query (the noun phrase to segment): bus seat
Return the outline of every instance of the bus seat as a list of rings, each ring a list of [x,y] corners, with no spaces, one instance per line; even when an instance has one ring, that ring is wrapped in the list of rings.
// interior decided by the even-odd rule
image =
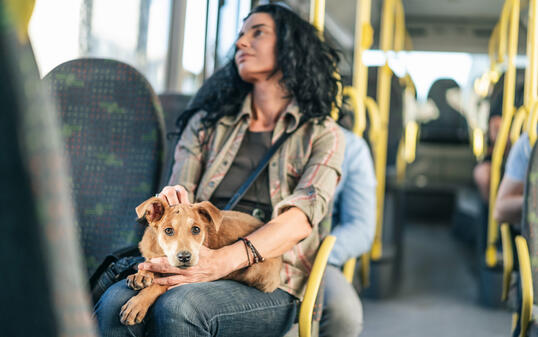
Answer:
[[[171,174],[171,166],[174,159],[174,151],[178,138],[173,134],[177,131],[176,126],[176,122],[179,116],[183,113],[191,99],[193,96],[170,92],[161,94],[158,96],[161,103],[164,116],[166,135],[166,146],[165,159],[162,174],[161,186],[163,187],[167,185]]]
[[[516,246],[520,272],[519,283],[521,294],[518,299],[519,305],[518,321],[515,328],[514,335],[519,334],[520,329],[524,335],[528,326],[528,336],[538,336],[538,310],[536,305],[538,305],[538,146],[534,145],[529,162],[525,184],[521,230],[521,236],[516,237]]]
[[[14,16],[6,13],[6,1],[0,1],[0,79],[0,102],[2,109],[0,116],[0,147],[2,151],[0,158],[0,206],[2,235],[0,235],[0,260],[5,267],[1,293],[2,312],[0,316],[1,336],[33,336],[51,337],[56,336],[97,336],[91,317],[90,305],[81,264],[80,248],[73,225],[74,217],[72,210],[61,138],[53,106],[42,85],[32,50],[25,33],[15,29]],[[17,5],[30,2],[17,0]],[[19,39],[22,33],[24,40]]]
[[[400,83],[397,76],[393,74],[391,81],[391,90],[389,112],[388,139],[387,146],[387,167],[395,167],[399,143],[403,133],[403,96],[404,88]],[[379,67],[368,67],[368,81],[367,96],[371,97],[377,100],[377,75]],[[369,130],[367,120],[367,126],[364,134],[367,135]]]
[[[464,116],[447,102],[446,94],[449,89],[460,87],[453,79],[437,79],[432,85],[428,94],[428,99],[433,100],[439,110],[439,114],[438,118],[427,122],[421,125],[420,142],[442,143],[463,144],[468,144],[469,140],[468,126]]]
[[[88,273],[92,274],[107,254],[129,245],[135,244],[140,240],[144,227],[136,222],[135,207],[150,196],[158,192],[162,166],[164,141],[164,131],[162,111],[158,99],[150,85],[140,73],[129,65],[114,60],[86,58],[69,61],[58,66],[46,75],[45,79],[56,102],[60,117],[65,146],[70,158],[73,191],[79,231]]]

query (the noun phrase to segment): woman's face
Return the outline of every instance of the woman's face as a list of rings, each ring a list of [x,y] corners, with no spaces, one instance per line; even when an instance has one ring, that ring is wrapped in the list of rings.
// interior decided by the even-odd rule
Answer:
[[[236,43],[237,50],[235,56],[235,62],[239,72],[240,77],[246,82],[253,83],[259,80],[265,80],[273,72],[276,67],[276,46],[277,42],[276,29],[274,21],[270,15],[266,13],[254,13],[247,18],[243,25]]]

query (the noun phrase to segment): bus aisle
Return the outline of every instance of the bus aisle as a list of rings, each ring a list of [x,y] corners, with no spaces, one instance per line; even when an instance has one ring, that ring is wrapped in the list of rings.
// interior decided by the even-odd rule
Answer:
[[[477,304],[477,269],[472,265],[473,251],[455,238],[451,233],[449,224],[439,221],[427,223],[414,221],[406,224],[404,235],[404,245],[403,266],[401,287],[395,296],[382,301],[363,299],[364,320],[365,324],[362,337],[398,336],[403,337],[426,336],[448,337],[453,336],[465,337],[498,336],[507,336],[510,332],[511,313],[505,309],[492,309],[483,307]]]

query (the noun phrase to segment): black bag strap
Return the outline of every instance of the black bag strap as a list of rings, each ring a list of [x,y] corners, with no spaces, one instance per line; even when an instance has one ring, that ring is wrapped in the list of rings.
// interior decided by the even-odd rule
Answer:
[[[297,126],[293,131],[289,132],[285,132],[269,149],[256,168],[252,172],[243,185],[239,188],[226,205],[222,210],[229,210],[233,209],[248,190],[249,188],[267,166],[269,161],[276,152],[289,137],[304,124],[307,120],[306,118],[302,118],[299,122]]]

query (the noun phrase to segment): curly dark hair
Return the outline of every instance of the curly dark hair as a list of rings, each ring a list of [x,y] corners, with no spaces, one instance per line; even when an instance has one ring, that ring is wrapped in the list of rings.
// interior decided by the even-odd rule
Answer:
[[[336,70],[339,59],[337,52],[319,37],[319,33],[313,26],[293,12],[280,5],[269,4],[256,7],[249,14],[245,20],[254,13],[265,13],[270,14],[275,23],[277,39],[276,53],[277,57],[277,65],[274,74],[281,70],[282,76],[280,83],[291,96],[295,98],[302,114],[308,119],[316,118],[320,120],[329,115],[334,105],[339,111],[340,105],[337,99],[338,87],[340,80]],[[236,115],[240,110],[245,98],[252,90],[253,86],[240,78],[233,56],[230,61],[212,75],[203,85],[190,103],[183,116],[187,119],[199,110],[208,112],[202,119],[203,129],[212,128],[221,117],[229,115]]]

